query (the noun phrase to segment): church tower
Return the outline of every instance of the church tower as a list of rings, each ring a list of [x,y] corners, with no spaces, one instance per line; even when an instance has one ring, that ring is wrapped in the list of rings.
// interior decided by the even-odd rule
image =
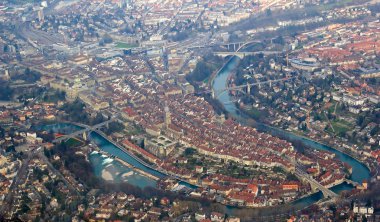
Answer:
[[[4,78],[4,80],[9,80],[10,78],[8,69],[5,69]]]
[[[171,114],[168,106],[167,105],[166,103],[165,105],[165,109],[164,107],[165,115],[165,125],[167,129],[171,123]]]

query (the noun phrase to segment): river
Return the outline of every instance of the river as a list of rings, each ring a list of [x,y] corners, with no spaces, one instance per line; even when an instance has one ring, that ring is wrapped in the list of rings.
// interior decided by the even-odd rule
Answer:
[[[338,159],[348,164],[352,167],[352,173],[351,180],[361,183],[365,179],[370,179],[370,172],[368,168],[358,161],[351,157],[339,151],[332,148],[306,138],[301,137],[286,131],[260,123],[258,123],[254,126],[259,130],[290,141],[299,141],[306,145],[315,149],[329,151],[335,153]],[[228,78],[232,72],[239,66],[240,59],[235,56],[229,60],[216,76],[212,84],[213,91],[221,91],[226,88]],[[242,124],[246,124],[248,117],[240,113],[232,97],[227,93],[222,93],[217,98],[224,106],[227,111]],[[292,204],[295,208],[300,209],[309,206],[323,198],[322,192],[319,192],[296,201]],[[332,187],[331,190],[337,193],[339,193],[345,190],[349,190],[353,189],[353,186],[345,183]]]
[[[91,143],[96,145],[100,150],[106,153],[93,152],[90,154],[89,159],[94,169],[95,175],[114,182],[127,182],[138,187],[143,188],[149,186],[156,187],[156,181],[152,179],[142,175],[136,171],[111,157],[113,156],[117,157],[131,165],[139,169],[157,177],[161,179],[164,175],[145,166],[136,160],[128,154],[124,152],[97,133],[93,132],[88,136]],[[81,127],[67,123],[58,123],[56,124],[37,126],[36,129],[50,131],[58,133],[68,134],[82,129]]]
[[[125,181],[141,188],[149,186],[156,186],[156,181],[140,174],[129,167],[109,157],[114,156],[119,158],[133,166],[148,173],[160,178],[164,177],[164,175],[143,165],[111,143],[100,135],[92,131],[89,137],[90,141],[101,150],[109,154],[106,155],[95,152],[92,153],[89,158],[94,168],[95,174],[100,177],[104,177],[105,170],[109,177],[113,178],[113,181],[120,182]],[[353,170],[351,180],[361,183],[365,179],[370,177],[370,171],[361,163],[349,156],[332,148],[302,137],[290,133],[285,131],[262,124],[255,126],[260,130],[282,138],[286,138],[290,141],[300,141],[313,148],[323,150],[327,150],[335,153],[338,159],[351,165]],[[228,77],[235,69],[238,65],[240,61],[238,57],[233,57],[224,67],[215,78],[212,86],[215,92],[226,87]],[[240,114],[231,96],[227,93],[223,93],[217,98],[225,107],[228,112],[242,123],[246,123],[247,117]],[[63,133],[67,134],[82,129],[79,127],[71,124],[63,123],[57,124],[38,126],[37,129]],[[323,198],[322,192],[319,192],[295,201],[291,205],[296,209],[301,209],[311,205]],[[332,191],[339,193],[345,190],[349,190],[353,188],[351,185],[344,183],[331,188]],[[240,209],[226,207],[226,213],[233,214]],[[260,209],[246,209],[252,211],[263,211]]]

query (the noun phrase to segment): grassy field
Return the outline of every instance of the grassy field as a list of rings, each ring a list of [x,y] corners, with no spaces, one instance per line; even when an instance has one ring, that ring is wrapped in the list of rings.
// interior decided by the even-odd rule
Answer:
[[[244,113],[248,115],[252,118],[256,120],[260,120],[263,117],[264,113],[260,110],[254,107],[252,107],[248,109],[244,109]]]
[[[120,42],[116,42],[116,46],[115,46],[116,48],[127,49],[134,48],[138,46],[137,44],[128,43]]]
[[[318,6],[318,9],[323,11],[324,10],[330,10],[335,8],[340,7],[347,5],[349,5],[353,3],[355,3],[355,1],[353,0],[342,0],[334,3],[324,4],[320,4],[322,5]],[[359,0],[358,2],[360,2]]]
[[[343,120],[335,120],[331,122],[332,126],[334,127],[335,133],[335,134],[339,135],[340,134],[345,134],[346,132],[351,130],[352,129],[352,125],[349,123]],[[332,128],[331,130],[330,127],[328,131],[332,133]]]
[[[66,145],[70,147],[77,147],[83,144],[82,142],[76,139],[72,138],[70,138],[70,139],[66,141]]]
[[[326,102],[325,107],[328,111],[329,112],[333,113],[335,108],[336,102],[334,101],[328,103],[327,104]]]

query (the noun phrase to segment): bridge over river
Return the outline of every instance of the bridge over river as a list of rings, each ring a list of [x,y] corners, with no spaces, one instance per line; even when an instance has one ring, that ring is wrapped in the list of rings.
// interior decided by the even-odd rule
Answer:
[[[116,121],[116,117],[114,117],[104,122],[97,124],[93,126],[89,126],[84,124],[78,123],[73,123],[73,124],[83,128],[84,129],[80,130],[74,132],[67,135],[62,136],[53,140],[53,143],[59,143],[78,136],[82,136],[84,140],[87,140],[88,134],[93,131],[95,131],[105,126],[108,127],[109,123],[115,121]]]
[[[271,80],[253,83],[249,83],[242,85],[230,87],[225,88],[216,90],[214,89],[207,90],[199,92],[196,93],[201,94],[207,94],[211,93],[213,98],[217,98],[222,94],[225,92],[234,90],[241,91],[244,89],[246,89],[246,93],[250,95],[251,89],[254,86],[258,86],[261,88],[262,85],[270,84],[270,87],[275,83],[288,81],[293,79],[297,77],[289,77],[291,78],[286,77],[286,78],[277,79],[275,80]]]
[[[214,56],[215,55],[223,57],[232,56],[236,56],[240,58],[244,58],[245,56],[254,55],[262,54],[265,55],[273,55],[283,53],[282,51],[263,51],[247,52],[241,51],[231,52],[225,51],[227,52],[214,52]]]
[[[321,191],[325,197],[334,198],[338,197],[338,194],[335,193],[321,184],[313,178],[298,167],[296,167],[295,174],[296,176],[305,180],[308,181],[312,188],[317,189]]]
[[[111,119],[93,126],[89,126],[84,124],[76,123],[70,123],[82,127],[83,129],[74,132],[64,136],[60,137],[53,141],[55,143],[59,143],[66,140],[83,135],[84,139],[87,140],[89,133],[94,132],[98,134],[119,149],[128,155],[139,163],[142,167],[134,166],[144,171],[149,174],[151,173],[145,171],[147,169],[155,171],[159,174],[161,178],[164,177],[169,177],[171,178],[189,185],[189,186],[198,187],[197,185],[190,183],[186,180],[185,180],[180,177],[165,170],[158,166],[154,165],[150,165],[145,162],[136,156],[127,149],[130,147],[125,147],[121,145],[117,142],[111,139],[100,130],[101,127],[107,126],[110,122],[118,120],[116,116]],[[145,170],[143,167],[146,167]]]

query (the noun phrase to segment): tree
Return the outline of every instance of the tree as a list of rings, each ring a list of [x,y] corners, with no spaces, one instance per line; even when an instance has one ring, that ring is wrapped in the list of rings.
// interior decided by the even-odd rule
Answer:
[[[14,90],[10,88],[10,87],[8,83],[0,82],[0,100],[10,100],[12,98]]]
[[[365,118],[364,116],[360,115],[357,117],[357,122],[356,120],[357,125],[362,126],[364,122]]]
[[[282,35],[278,36],[278,37],[273,39],[273,43],[281,45],[284,45],[285,43],[285,41]]]
[[[171,38],[173,39],[171,40],[176,41],[182,41],[188,38],[189,36],[189,32],[187,31],[182,31],[180,32],[179,32]]]
[[[104,46],[106,44],[112,43],[113,41],[112,37],[108,34],[104,34],[102,38],[99,42],[100,47],[101,46]]]
[[[193,148],[186,148],[184,152],[185,157],[186,156],[190,156],[195,154],[196,152],[197,151]]]
[[[202,81],[210,76],[212,72],[211,68],[208,66],[206,62],[202,61],[201,61],[197,63],[196,67],[189,77],[190,80],[197,82]]]
[[[115,132],[120,132],[124,130],[125,128],[123,124],[118,122],[113,122],[109,123],[109,124],[108,128],[105,129],[105,133],[108,135],[109,135]]]
[[[96,116],[92,121],[92,125],[98,124],[104,122],[105,120],[102,114],[100,112],[96,114]]]
[[[286,177],[286,180],[293,181],[298,181],[297,175],[296,177],[295,174],[291,173],[288,173]]]
[[[5,134],[5,129],[0,126],[0,138],[4,138]]]
[[[379,131],[379,126],[377,125],[370,131],[370,135],[372,136],[376,136],[374,135],[377,134]]]
[[[272,12],[270,8],[268,8],[268,10],[267,8],[265,12],[268,17],[272,16]]]

